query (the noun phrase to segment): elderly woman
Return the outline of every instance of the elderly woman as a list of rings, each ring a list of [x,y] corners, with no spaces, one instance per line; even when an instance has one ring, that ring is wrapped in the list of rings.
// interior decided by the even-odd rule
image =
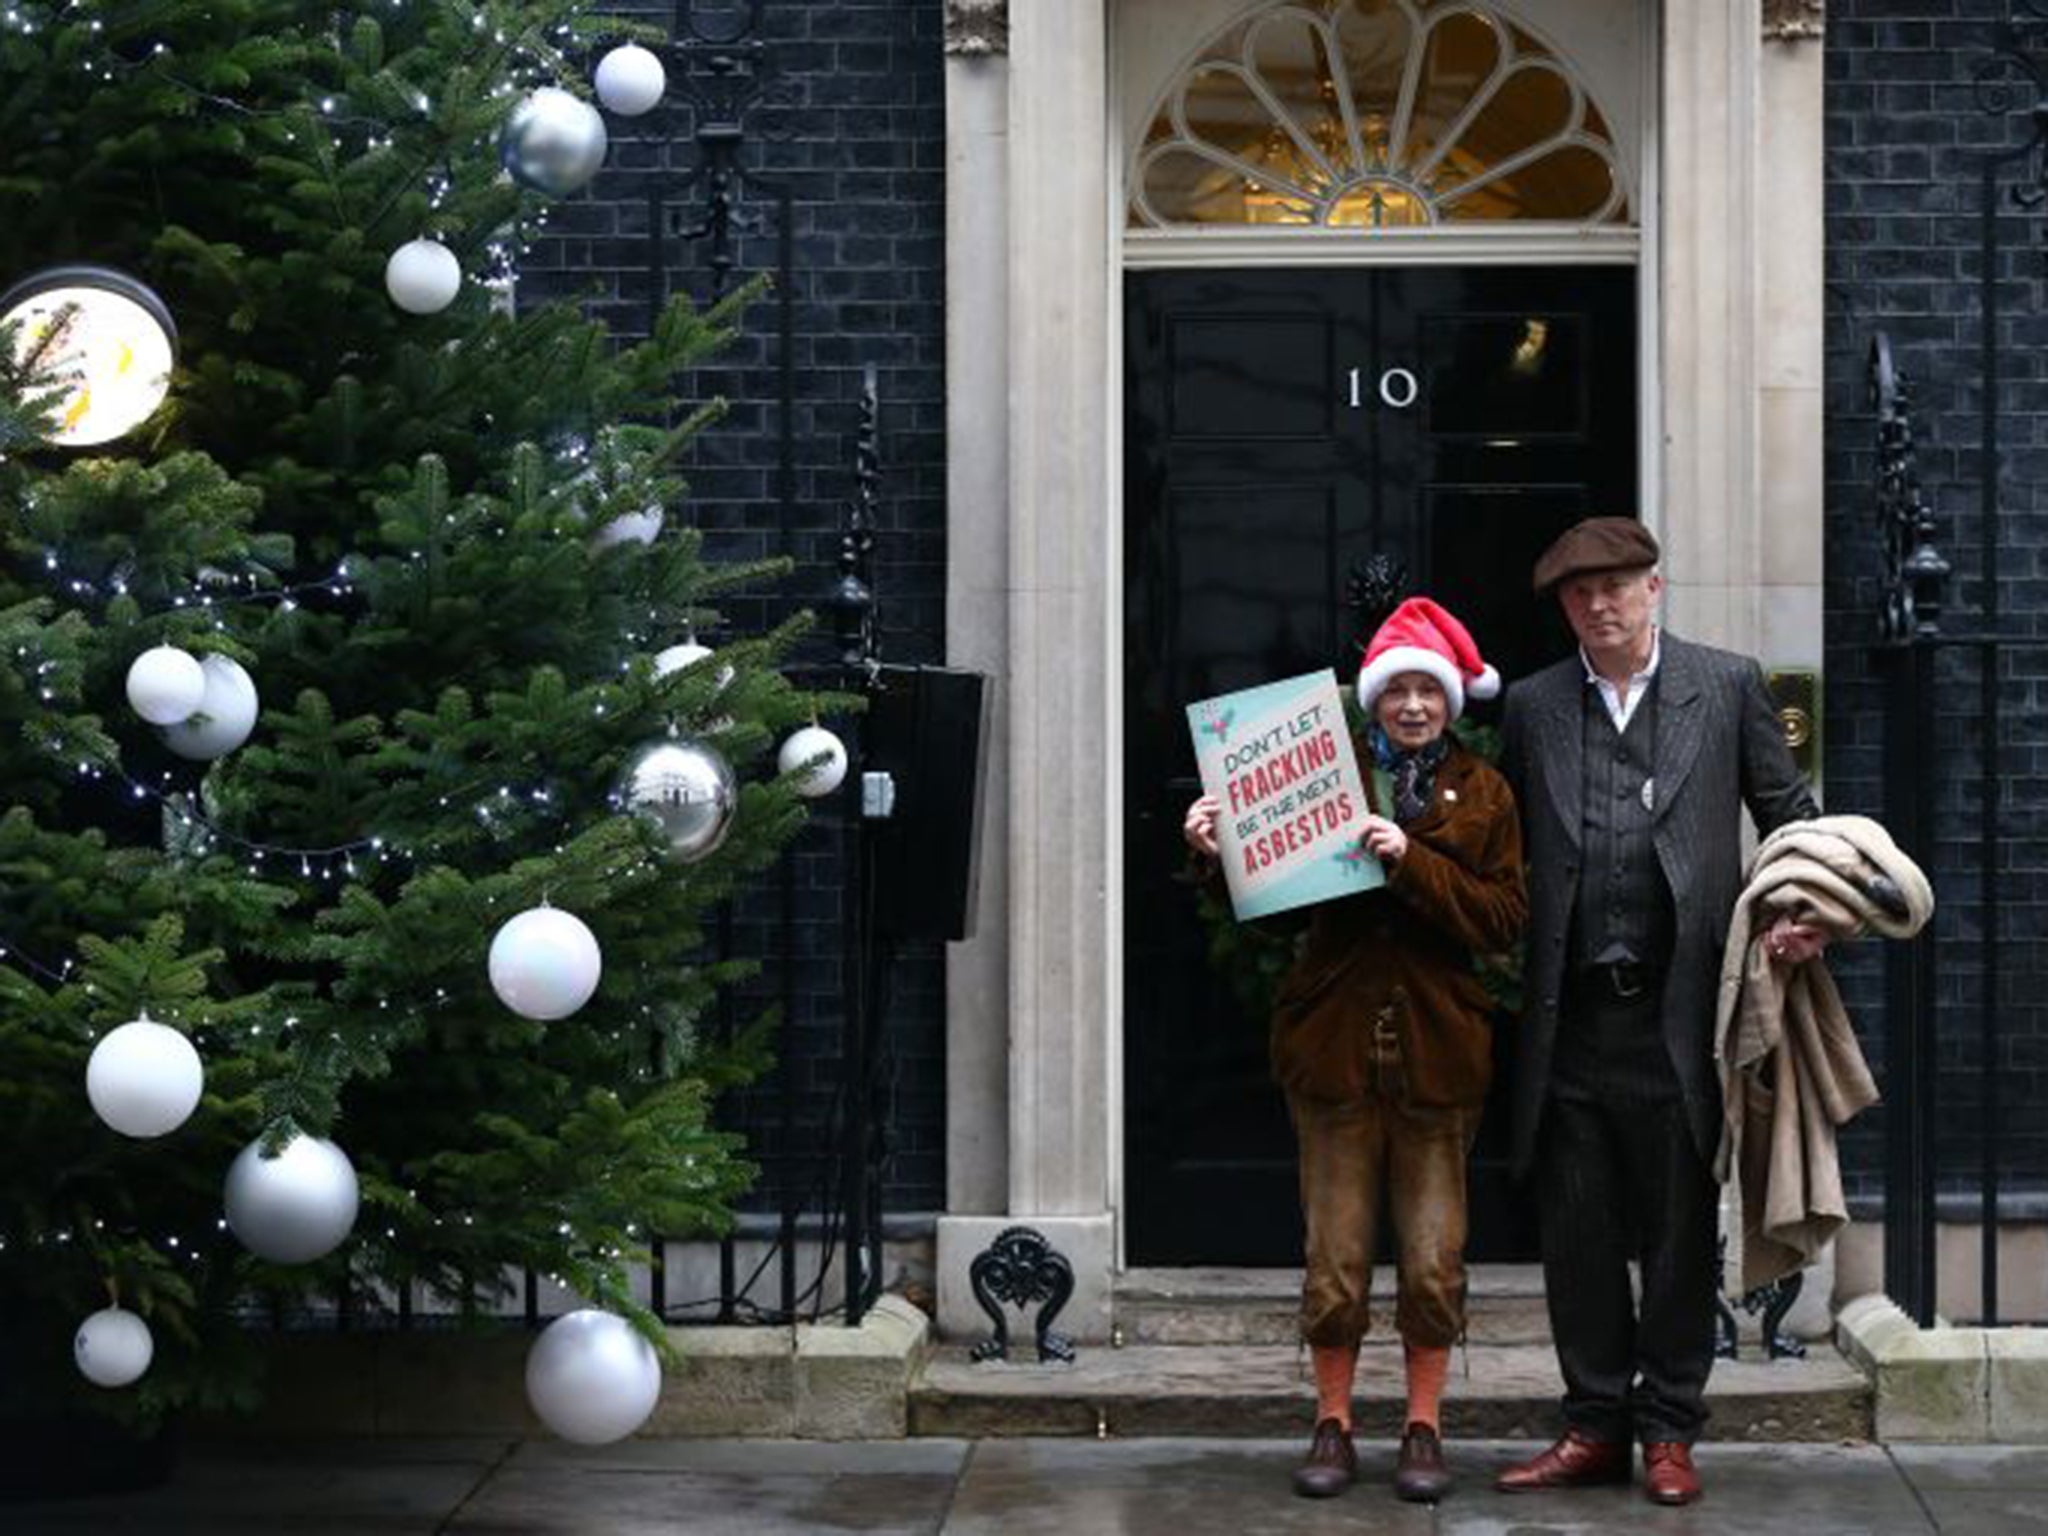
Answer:
[[[1277,993],[1271,1024],[1271,1060],[1296,1128],[1307,1256],[1301,1330],[1313,1353],[1318,1405],[1311,1448],[1293,1477],[1296,1492],[1313,1498],[1340,1494],[1356,1477],[1350,1406],[1360,1343],[1368,1328],[1371,1264],[1382,1209],[1392,1218],[1399,1253],[1395,1328],[1403,1341],[1408,1403],[1394,1486],[1404,1500],[1432,1502],[1449,1490],[1438,1415],[1451,1347],[1464,1329],[1467,1159],[1491,1072],[1490,999],[1476,972],[1475,957],[1510,947],[1523,927],[1526,905],[1518,818],[1505,780],[1446,732],[1468,698],[1492,698],[1500,684],[1457,619],[1428,599],[1409,599],[1388,619],[1370,644],[1356,690],[1370,725],[1361,744],[1371,754],[1371,807],[1360,839],[1385,867],[1384,887],[1313,908],[1305,941]],[[1186,813],[1185,839],[1200,855],[1215,856],[1218,803],[1204,795]]]

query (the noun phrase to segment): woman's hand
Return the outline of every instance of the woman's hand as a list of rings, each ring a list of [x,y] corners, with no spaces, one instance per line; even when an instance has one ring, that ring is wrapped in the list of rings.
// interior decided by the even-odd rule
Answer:
[[[1183,829],[1184,839],[1193,851],[1208,857],[1216,857],[1219,851],[1216,835],[1216,827],[1220,804],[1214,796],[1203,795],[1191,803],[1185,816]]]
[[[1398,864],[1408,851],[1408,838],[1398,825],[1385,817],[1369,814],[1365,817],[1361,843],[1385,865]]]

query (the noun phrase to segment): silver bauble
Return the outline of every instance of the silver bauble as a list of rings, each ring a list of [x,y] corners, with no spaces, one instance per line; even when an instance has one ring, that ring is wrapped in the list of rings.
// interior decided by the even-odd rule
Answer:
[[[729,832],[737,809],[738,787],[732,768],[718,752],[693,738],[674,735],[637,749],[627,760],[613,793],[614,808],[645,819],[661,833],[671,857],[684,864],[697,861],[720,846]]]
[[[523,99],[506,119],[500,134],[500,160],[506,170],[520,185],[553,197],[565,197],[583,188],[598,173],[609,145],[602,117],[595,108],[568,92],[555,87],[541,87]]]

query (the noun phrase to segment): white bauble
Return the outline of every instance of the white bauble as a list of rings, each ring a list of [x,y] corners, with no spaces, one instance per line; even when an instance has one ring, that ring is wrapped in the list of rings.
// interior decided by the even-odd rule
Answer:
[[[257,689],[246,670],[230,658],[216,654],[203,658],[205,685],[199,709],[190,717],[161,731],[166,746],[177,755],[195,761],[211,761],[232,752],[246,741],[255,726],[259,708]]]
[[[535,1414],[559,1437],[579,1444],[601,1445],[628,1437],[646,1421],[658,1401],[661,1384],[660,1362],[651,1344],[624,1319],[604,1311],[585,1308],[558,1318],[541,1333],[529,1351],[525,1372],[526,1394]]]
[[[119,1388],[132,1384],[146,1372],[153,1357],[153,1338],[143,1318],[120,1307],[108,1307],[86,1317],[74,1337],[74,1357],[78,1368],[88,1381],[105,1388]]]
[[[601,167],[609,144],[602,117],[592,106],[559,87],[540,87],[517,104],[507,118],[500,134],[500,159],[507,172],[521,185],[553,197],[569,196],[586,185]]]
[[[664,649],[655,656],[656,677],[667,677],[713,655],[712,649],[703,645],[693,638]]]
[[[602,959],[598,942],[588,926],[571,913],[544,906],[522,912],[501,926],[491,944],[488,962],[489,978],[494,991],[507,1007],[527,1018],[550,1021],[565,1018],[579,1010],[595,992],[601,977]]]
[[[199,660],[181,648],[165,644],[144,651],[135,658],[126,676],[126,693],[131,706],[140,718],[154,725],[171,725],[186,719],[199,709],[205,690],[206,676]]]
[[[691,636],[684,641],[656,653],[655,664],[657,678],[664,678],[714,656],[714,651]],[[735,674],[732,666],[721,664],[717,669],[715,686],[720,692],[731,683]]]
[[[658,505],[653,505],[638,513],[628,513],[615,518],[598,528],[589,541],[593,549],[601,549],[628,542],[647,545],[652,543],[663,527],[665,518],[663,508]]]
[[[848,755],[844,744],[836,734],[820,726],[812,725],[795,732],[783,743],[778,755],[778,769],[785,774],[796,772],[814,759],[824,758],[799,779],[794,786],[798,794],[807,798],[818,798],[832,793],[843,783],[848,769]]]
[[[626,44],[611,50],[600,60],[594,75],[595,90],[604,108],[624,116],[640,116],[658,104],[666,88],[665,70],[658,57],[650,51],[636,44]]]
[[[351,1162],[334,1142],[301,1134],[294,1137],[275,1157],[264,1157],[261,1137],[247,1145],[232,1163],[225,1182],[225,1212],[230,1230],[255,1255],[282,1264],[308,1263],[329,1253],[350,1235],[358,1209],[359,1185]]]
[[[183,1032],[148,1019],[146,1014],[111,1031],[97,1043],[89,1058],[86,1076],[87,1094],[95,1112],[112,1129],[131,1138],[152,1138],[166,1134],[184,1123],[199,1103],[205,1078],[199,1055]]]
[[[444,245],[433,239],[417,238],[397,248],[388,259],[385,271],[386,289],[396,306],[411,314],[426,315],[439,312],[453,302],[460,290],[462,274],[457,257]]]

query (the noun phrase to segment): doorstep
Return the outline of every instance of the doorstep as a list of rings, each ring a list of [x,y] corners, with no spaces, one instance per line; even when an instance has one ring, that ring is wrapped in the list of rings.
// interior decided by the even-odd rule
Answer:
[[[945,1345],[931,1355],[911,1390],[909,1426],[917,1436],[1137,1436],[1294,1437],[1305,1431],[1313,1414],[1314,1394],[1305,1352],[1292,1345],[1133,1345],[1120,1349],[1082,1347],[1074,1364],[972,1363],[964,1345]],[[1872,1391],[1863,1374],[1823,1342],[1804,1359],[1718,1361],[1709,1385],[1709,1439],[1758,1442],[1864,1441],[1872,1435]],[[1548,1439],[1558,1431],[1562,1385],[1548,1344],[1474,1344],[1454,1355],[1443,1411],[1446,1435],[1461,1439]],[[1396,1435],[1405,1406],[1399,1350],[1369,1346],[1362,1354],[1355,1412],[1362,1433]]]

